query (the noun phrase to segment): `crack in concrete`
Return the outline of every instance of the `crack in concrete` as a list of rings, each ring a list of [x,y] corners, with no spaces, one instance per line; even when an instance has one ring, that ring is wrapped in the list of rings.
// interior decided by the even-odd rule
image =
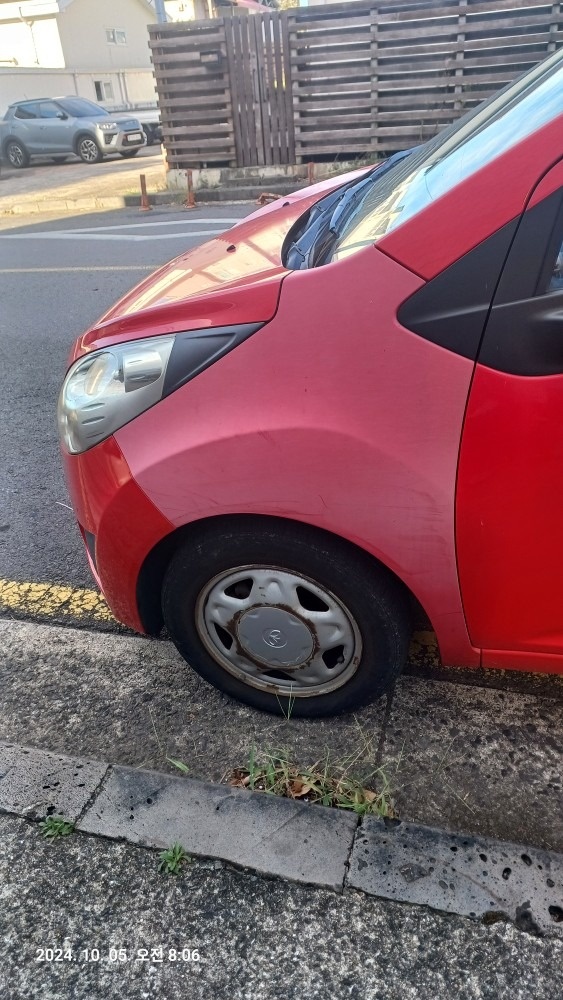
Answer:
[[[108,764],[103,774],[95,788],[81,810],[75,821],[76,827],[81,822],[87,812],[93,805],[103,790],[108,779],[113,769],[111,764]]]

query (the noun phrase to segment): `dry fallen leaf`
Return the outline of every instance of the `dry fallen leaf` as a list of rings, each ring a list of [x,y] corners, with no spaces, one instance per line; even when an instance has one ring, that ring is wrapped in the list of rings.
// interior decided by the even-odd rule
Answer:
[[[289,795],[293,798],[299,798],[307,795],[312,790],[312,786],[298,779],[293,779],[288,785],[288,789]]]
[[[245,787],[249,784],[250,780],[250,776],[243,771],[239,770],[235,770],[232,774],[229,783],[232,787]]]

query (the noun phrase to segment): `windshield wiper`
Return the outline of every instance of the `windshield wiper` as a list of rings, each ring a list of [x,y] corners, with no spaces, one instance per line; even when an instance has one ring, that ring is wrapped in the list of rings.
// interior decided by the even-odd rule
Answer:
[[[309,264],[309,255],[320,229],[326,222],[327,218],[333,210],[335,203],[344,196],[341,190],[332,192],[318,203],[313,205],[306,217],[304,225],[296,232],[295,237],[284,254],[284,262],[286,267],[294,270],[307,268]]]
[[[297,270],[316,266],[320,258],[324,256],[340,233],[340,227],[349,217],[351,210],[366,191],[381,175],[414,150],[407,150],[395,154],[383,162],[374,166],[367,175],[351,182],[343,188],[332,192],[311,208],[302,227],[295,233],[295,237],[283,255],[284,264],[288,269]]]
[[[355,185],[352,189],[347,190],[332,213],[329,225],[329,231],[335,235],[338,235],[338,227],[341,219],[348,210],[357,200],[363,191],[372,184],[373,178],[370,176],[360,183]]]
[[[377,169],[352,188],[347,190],[332,213],[329,225],[329,230],[336,238],[340,235],[343,225],[349,218],[354,207],[361,195],[365,194],[366,190],[385,173],[403,159],[420,147],[414,147],[408,150],[397,152],[390,157]]]

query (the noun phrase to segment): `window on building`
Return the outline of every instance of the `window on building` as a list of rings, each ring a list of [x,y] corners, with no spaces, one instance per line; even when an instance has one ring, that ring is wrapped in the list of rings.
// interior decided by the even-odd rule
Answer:
[[[114,28],[108,28],[106,31],[106,40],[108,44],[123,45],[127,44],[126,30]]]
[[[96,96],[96,100],[100,102],[107,101],[111,101],[114,99],[113,86],[111,82],[99,81],[94,81],[94,84]]]

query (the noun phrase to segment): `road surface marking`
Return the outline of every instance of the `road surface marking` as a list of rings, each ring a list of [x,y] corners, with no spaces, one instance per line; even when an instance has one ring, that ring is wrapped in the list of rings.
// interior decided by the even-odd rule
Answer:
[[[51,232],[8,234],[0,233],[0,239],[7,240],[50,240],[117,241],[152,241],[152,242],[181,239],[185,241],[200,236],[214,236],[224,232],[224,228],[198,230],[181,233],[172,233],[159,235],[155,234],[142,235],[134,234],[93,233],[77,233],[73,231],[55,231]]]
[[[37,273],[68,272],[117,271],[155,271],[159,265],[153,265],[95,266],[78,266],[44,267],[12,268],[0,268],[0,274]]]
[[[108,623],[115,621],[101,593],[96,590],[57,585],[48,583],[22,582],[0,579],[0,613],[12,611],[31,616],[40,616],[44,618],[63,617],[75,620],[85,619]]]
[[[115,620],[103,596],[98,590],[59,585],[49,583],[19,582],[0,578],[0,617],[8,612],[17,612],[19,616],[47,619],[64,619],[77,622],[84,620],[90,622],[115,623]],[[414,632],[410,645],[409,662],[423,666],[440,666],[440,662],[435,633],[429,630]]]
[[[216,227],[222,223],[233,224],[241,221],[246,217],[242,216],[237,218],[216,218],[212,219],[202,218],[152,222],[147,221],[134,224],[126,224],[91,227],[82,227],[65,231],[68,232],[80,232],[84,233],[118,229],[127,229],[155,227],[197,225],[212,225]]]

